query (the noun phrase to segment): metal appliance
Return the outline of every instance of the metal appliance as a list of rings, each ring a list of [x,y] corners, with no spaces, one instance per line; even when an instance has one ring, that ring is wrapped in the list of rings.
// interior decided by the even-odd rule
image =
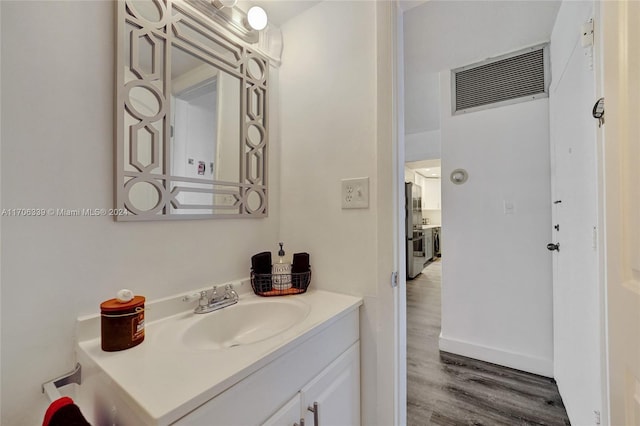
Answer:
[[[433,229],[434,254],[434,257],[441,257],[440,242],[441,230],[440,226]]]
[[[405,185],[405,208],[406,218],[405,222],[406,238],[406,262],[407,278],[412,279],[421,273],[426,260],[425,245],[425,235],[422,226],[422,191],[421,187],[408,181]]]

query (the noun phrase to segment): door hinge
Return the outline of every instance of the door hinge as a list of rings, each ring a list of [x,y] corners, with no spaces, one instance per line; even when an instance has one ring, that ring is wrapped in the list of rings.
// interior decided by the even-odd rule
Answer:
[[[587,22],[583,24],[582,29],[581,44],[583,48],[591,47],[594,43],[594,21],[591,17]]]
[[[393,271],[391,275],[391,287],[394,288],[398,286],[398,273],[397,271]]]

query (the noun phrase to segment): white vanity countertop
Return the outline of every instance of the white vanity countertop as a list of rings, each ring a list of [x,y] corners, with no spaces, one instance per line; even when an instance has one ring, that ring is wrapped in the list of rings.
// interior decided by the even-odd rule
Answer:
[[[304,294],[267,299],[283,299],[294,298],[309,305],[311,309],[304,319],[275,337],[254,343],[216,351],[191,348],[172,338],[167,338],[167,331],[173,328],[176,321],[189,320],[194,315],[191,310],[146,323],[145,341],[135,347],[119,352],[102,352],[99,336],[80,341],[77,348],[93,362],[138,406],[138,410],[152,423],[164,425],[175,421],[299,344],[323,330],[343,316],[356,309],[362,304],[362,298],[318,290],[310,290]],[[251,293],[242,294],[238,304],[264,299]]]

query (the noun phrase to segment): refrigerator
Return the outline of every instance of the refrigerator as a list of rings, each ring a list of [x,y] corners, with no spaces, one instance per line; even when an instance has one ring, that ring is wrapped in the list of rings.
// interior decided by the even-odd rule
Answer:
[[[425,244],[425,235],[422,226],[422,190],[420,186],[410,182],[405,182],[405,212],[406,248],[406,264],[407,278],[412,279],[419,275],[424,267],[426,259]]]

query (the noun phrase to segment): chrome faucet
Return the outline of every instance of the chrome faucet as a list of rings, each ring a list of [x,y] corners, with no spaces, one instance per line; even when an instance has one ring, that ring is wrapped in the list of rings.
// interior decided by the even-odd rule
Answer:
[[[219,295],[217,291],[217,286],[214,286],[211,292],[211,296],[209,296],[209,292],[205,290],[200,292],[198,302],[198,306],[194,309],[194,313],[198,314],[202,314],[215,311],[234,304],[238,302],[239,296],[230,283],[225,286],[225,291],[223,295]],[[182,299],[185,301],[192,301],[199,295],[195,294],[194,297],[187,296]]]

